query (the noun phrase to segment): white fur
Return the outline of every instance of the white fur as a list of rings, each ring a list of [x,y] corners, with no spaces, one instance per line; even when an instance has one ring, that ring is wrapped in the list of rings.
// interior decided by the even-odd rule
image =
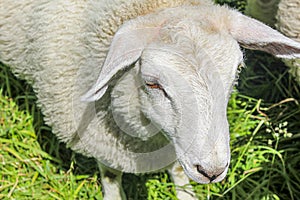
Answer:
[[[155,0],[73,1],[65,0],[51,1],[45,0],[37,1],[31,0],[17,1],[3,0],[0,15],[0,60],[11,66],[12,71],[32,84],[38,98],[38,103],[44,113],[46,123],[52,127],[54,133],[76,151],[95,158],[100,164],[102,171],[102,181],[107,198],[125,198],[121,186],[121,175],[116,170],[134,173],[143,173],[161,169],[172,165],[177,159],[188,176],[199,183],[219,182],[224,178],[228,169],[230,157],[228,123],[226,117],[226,107],[236,76],[238,66],[242,61],[242,53],[238,44],[255,49],[264,50],[277,56],[286,58],[299,57],[300,45],[266,26],[225,7],[216,6],[200,0]],[[173,173],[175,182],[186,183],[187,178],[181,178],[183,173]],[[115,180],[104,179],[106,169],[116,174]],[[160,84],[160,88],[150,88],[152,83]],[[191,200],[196,198],[191,194]]]
[[[277,19],[277,23],[276,25],[278,30],[283,33],[290,38],[299,42],[300,42],[300,2],[297,0],[281,0],[278,6],[278,9],[276,17]],[[290,68],[290,72],[295,78],[300,85],[300,59],[294,59],[292,60],[285,60],[285,62]]]

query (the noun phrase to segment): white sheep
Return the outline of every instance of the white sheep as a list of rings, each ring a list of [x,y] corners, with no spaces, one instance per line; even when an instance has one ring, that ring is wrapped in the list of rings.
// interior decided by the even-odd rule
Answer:
[[[35,91],[46,122],[61,141],[66,142],[73,150],[95,158],[99,163],[106,200],[126,198],[121,186],[121,172],[142,173],[168,168],[176,185],[184,185],[189,183],[187,176],[199,183],[208,183],[221,181],[225,176],[229,166],[230,156],[228,123],[226,117],[226,109],[231,90],[236,78],[237,68],[244,60],[239,44],[252,49],[264,50],[279,57],[291,58],[300,56],[300,45],[261,23],[230,9],[199,0],[98,0],[82,1],[60,0],[55,1],[45,0],[2,0],[0,14],[0,60],[10,66],[15,74],[31,83]],[[180,199],[197,199],[193,193],[178,190],[177,194]]]
[[[278,6],[278,10],[276,15],[277,21],[276,26],[278,30],[294,40],[300,42],[300,1],[298,0],[281,0]],[[296,59],[288,60],[284,60],[286,64],[286,65],[290,67],[290,73],[295,77],[297,82],[300,84],[300,59]]]
[[[281,32],[290,38],[299,42],[300,42],[300,0],[270,0],[266,1],[258,0],[248,0],[248,4],[246,8],[246,12],[247,14],[256,18],[264,22],[274,26]],[[300,59],[293,59],[291,60],[284,60],[286,65],[290,67],[290,72],[295,78],[298,83],[300,83]]]

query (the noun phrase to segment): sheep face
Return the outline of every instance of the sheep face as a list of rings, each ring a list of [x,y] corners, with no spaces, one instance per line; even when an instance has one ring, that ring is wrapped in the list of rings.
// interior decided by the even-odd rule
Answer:
[[[169,49],[165,47],[151,47],[144,50],[138,63],[140,71],[139,76],[141,80],[141,87],[139,87],[139,96],[142,113],[161,130],[174,146],[178,159],[188,176],[194,180],[200,183],[218,182],[225,177],[228,167],[230,158],[229,139],[229,129],[226,115],[227,99],[226,95],[228,92],[224,86],[218,70],[211,70],[212,63],[207,62],[197,63],[193,63],[180,55],[186,55],[179,52],[174,52],[174,48]],[[234,62],[237,64],[238,56]],[[232,70],[237,69],[235,65]],[[200,66],[205,64],[210,66]]]

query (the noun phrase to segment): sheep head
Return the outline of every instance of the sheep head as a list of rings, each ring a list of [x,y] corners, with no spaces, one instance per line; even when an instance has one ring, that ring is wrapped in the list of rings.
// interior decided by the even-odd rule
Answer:
[[[185,53],[179,50],[174,52],[174,46],[168,47],[159,45],[149,47],[144,50],[139,61],[139,65],[140,71],[139,76],[144,86],[139,87],[139,95],[142,113],[153,123],[164,132],[166,136],[171,142],[174,145],[177,157],[185,171],[192,179],[200,183],[216,182],[223,179],[227,171],[230,157],[229,142],[229,129],[226,115],[227,99],[224,85],[219,73],[214,67],[214,63],[209,61],[210,56],[203,51],[200,55],[207,55],[200,60],[196,64],[184,57]]]
[[[224,178],[228,169],[230,157],[229,138],[229,128],[226,116],[226,109],[232,86],[235,80],[238,65],[242,62],[242,53],[239,44],[249,48],[267,51],[279,57],[291,58],[299,56],[300,50],[300,45],[261,23],[226,8],[217,6],[204,6],[200,7],[173,8],[166,9],[159,12],[134,19],[125,23],[114,36],[105,62],[96,84],[86,94],[83,98],[84,101],[97,101],[104,95],[113,77],[118,73],[124,73],[123,69],[132,67],[136,72],[133,79],[127,78],[124,83],[134,80],[136,84],[131,84],[131,88],[123,93],[124,99],[129,99],[132,91],[135,95],[135,103],[139,105],[135,113],[140,113],[168,138],[173,145],[178,159],[187,175],[198,183],[218,182]],[[117,84],[111,86],[118,88]]]

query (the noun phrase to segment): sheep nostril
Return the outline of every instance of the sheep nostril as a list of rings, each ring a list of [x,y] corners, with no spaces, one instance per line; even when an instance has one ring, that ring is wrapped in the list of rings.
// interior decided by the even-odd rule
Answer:
[[[211,179],[211,177],[205,172],[204,168],[200,165],[196,165],[196,167],[197,171],[205,177],[209,179]]]
[[[228,165],[228,162],[225,167],[218,170],[212,172],[208,172],[200,165],[195,165],[196,169],[197,169],[198,173],[202,174],[202,175],[210,180],[211,183],[213,181],[223,173]]]

